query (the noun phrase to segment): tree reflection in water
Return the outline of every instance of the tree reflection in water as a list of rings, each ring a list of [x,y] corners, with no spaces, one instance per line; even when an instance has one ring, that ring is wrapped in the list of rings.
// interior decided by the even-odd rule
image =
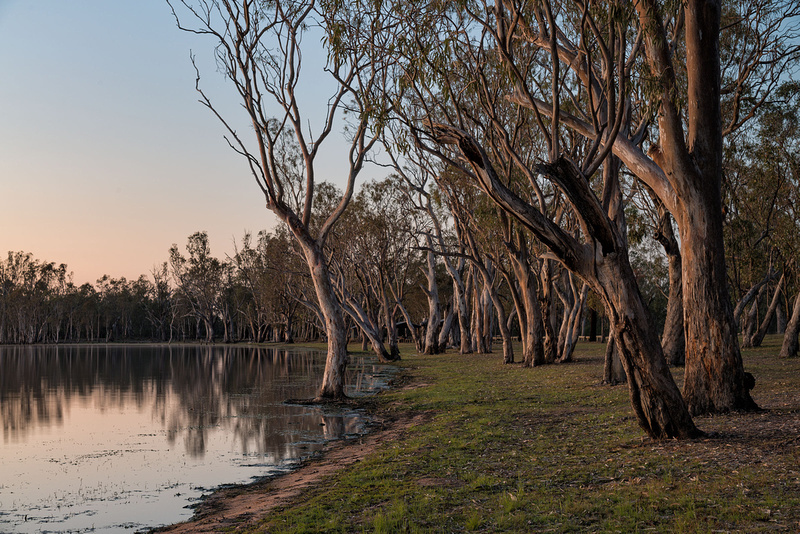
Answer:
[[[317,449],[324,440],[358,432],[364,420],[360,413],[325,413],[321,408],[283,404],[286,398],[313,398],[321,379],[325,356],[322,352],[222,346],[77,345],[73,346],[0,346],[0,417],[4,429],[0,455],[4,478],[0,482],[0,531],[27,532],[109,531],[154,526],[186,519],[191,513],[183,507],[215,485],[240,482],[286,469],[298,458]],[[386,368],[355,358],[351,364],[349,395],[366,394],[385,386]]]
[[[283,404],[285,399],[314,397],[320,379],[323,362],[316,351],[220,346],[77,345],[73,346],[0,346],[0,415],[3,425],[4,441],[24,441],[33,429],[62,425],[73,404],[91,402],[99,412],[123,407],[131,402],[140,410],[151,406],[154,421],[159,422],[171,445],[182,438],[187,453],[193,456],[204,455],[209,430],[220,429],[234,433],[241,454],[270,454],[279,459],[294,455],[297,444],[315,433],[329,439],[357,431],[358,418],[324,414],[321,410]],[[354,360],[349,381],[351,394],[362,394],[377,390],[384,385],[381,366]]]

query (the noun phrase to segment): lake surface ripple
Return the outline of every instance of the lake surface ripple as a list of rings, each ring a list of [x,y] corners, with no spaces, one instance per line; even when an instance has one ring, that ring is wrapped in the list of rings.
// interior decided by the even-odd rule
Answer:
[[[368,417],[355,410],[331,412],[320,407],[287,405],[285,399],[312,398],[321,381],[325,354],[319,351],[227,346],[76,345],[72,346],[0,346],[0,417],[4,429],[0,454],[0,532],[28,533],[49,532],[132,532],[188,519],[193,515],[189,505],[222,484],[243,483],[289,470],[302,458],[320,449],[326,440],[364,433]],[[352,396],[371,394],[386,387],[390,369],[370,358],[350,358],[347,393]]]

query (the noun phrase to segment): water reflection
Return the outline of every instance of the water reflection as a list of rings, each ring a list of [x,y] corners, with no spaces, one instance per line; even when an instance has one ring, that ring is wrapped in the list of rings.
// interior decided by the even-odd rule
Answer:
[[[148,466],[143,489],[132,490],[126,499],[134,508],[149,496],[163,504],[165,487],[186,501],[186,495],[201,492],[204,485],[246,481],[248,477],[262,475],[314,449],[321,441],[360,431],[363,420],[358,413],[328,413],[316,408],[283,404],[286,398],[312,398],[321,379],[325,355],[318,352],[222,346],[93,346],[28,346],[0,347],[0,417],[3,427],[3,445],[0,449],[0,465],[15,465],[15,474],[26,481],[20,486],[0,481],[0,532],[25,513],[31,521],[40,511],[47,530],[86,528],[113,531],[113,526],[136,524],[145,515],[135,509],[128,519],[122,511],[108,512],[113,502],[102,495],[112,482],[98,481],[98,498],[73,498],[84,491],[87,470],[108,471],[112,462],[127,492],[140,464]],[[351,363],[349,395],[365,394],[385,386],[385,368],[357,359]],[[57,469],[66,487],[58,494],[50,485],[54,475],[41,466]],[[150,526],[179,520],[180,517],[151,517]],[[97,523],[102,514],[109,515],[106,528]],[[220,463],[238,470],[235,474],[218,467]],[[81,479],[80,490],[69,489],[77,478]],[[192,481],[192,467],[197,466],[198,476]],[[222,479],[207,480],[210,471]],[[37,488],[39,475],[46,495]],[[177,504],[175,513],[186,515]],[[87,444],[81,444],[87,435],[92,436]]]

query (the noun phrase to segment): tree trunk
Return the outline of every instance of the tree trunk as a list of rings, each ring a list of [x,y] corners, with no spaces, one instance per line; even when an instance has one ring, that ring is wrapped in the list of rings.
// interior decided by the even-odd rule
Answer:
[[[737,410],[758,409],[749,392],[752,387],[752,378],[745,375],[741,357],[730,297],[728,293],[723,241],[720,194],[709,194],[703,200],[697,199],[695,205],[689,205],[682,217],[681,232],[686,342],[686,361],[684,387],[684,395],[691,414],[721,413]]]
[[[606,256],[596,264],[597,284],[594,289],[605,303],[616,348],[627,378],[631,403],[640,425],[652,438],[683,438],[696,437],[703,434],[695,426],[684,401],[670,373],[647,309],[643,302],[636,280],[625,253],[621,251],[616,257]]]
[[[345,371],[348,360],[347,345],[348,335],[343,312],[334,290],[327,264],[322,252],[316,244],[298,239],[302,245],[315,289],[321,312],[325,322],[328,348],[326,358],[326,364],[321,385],[317,394],[317,400],[331,400],[345,398],[344,385]]]
[[[572,279],[572,275],[570,275],[570,286],[569,291],[572,295],[570,299],[572,304],[569,310],[565,310],[565,327],[564,335],[560,352],[559,363],[564,363],[571,362],[575,347],[579,334],[579,325],[581,321],[584,306],[588,293],[588,285],[584,284],[579,294],[575,285],[576,281]]]
[[[780,302],[782,290],[785,279],[785,271],[781,277],[777,285],[770,305],[758,329],[753,336],[750,344],[754,347],[759,347],[763,341],[773,317]]]
[[[800,292],[797,293],[792,310],[792,314],[785,331],[780,356],[783,358],[792,358],[797,356],[800,348],[800,344],[798,340],[798,335],[800,332]]]
[[[533,272],[527,259],[516,254],[511,255],[513,269],[519,284],[519,296],[522,306],[518,313],[523,342],[523,363],[525,367],[532,367],[544,364],[544,352],[542,316]]]
[[[771,268],[770,268],[764,278],[750,288],[744,296],[737,303],[734,309],[734,319],[737,325],[740,325],[740,319],[745,307],[758,295],[760,298],[762,287],[766,284],[773,278],[773,274]]]
[[[448,337],[449,337],[451,328],[452,328],[455,316],[454,311],[452,306],[449,306],[440,330],[437,341],[437,345],[439,352],[443,352],[446,350]]]
[[[550,260],[544,260],[540,273],[541,283],[540,307],[542,314],[542,321],[544,332],[543,344],[544,358],[544,363],[554,363],[557,358],[557,341],[554,323],[555,315],[555,304],[553,294],[552,280],[551,273],[552,265]]]
[[[424,349],[424,354],[435,354],[439,353],[438,338],[438,333],[441,321],[439,296],[437,282],[436,284],[435,256],[432,251],[433,245],[430,236],[428,237],[427,269],[425,273],[428,285],[425,290],[428,300],[429,310]]]
[[[685,342],[683,296],[682,283],[682,260],[680,252],[680,246],[674,234],[669,213],[661,202],[657,201],[658,205],[659,221],[654,238],[663,246],[668,259],[669,292],[666,317],[661,342],[663,350],[669,364],[673,366],[682,366],[685,362]]]
[[[500,300],[496,289],[494,285],[494,269],[487,258],[486,265],[482,265],[476,262],[476,266],[480,271],[484,280],[485,290],[488,294],[494,306],[496,312],[503,345],[503,363],[506,364],[514,363],[514,356],[511,335],[507,322],[505,309]],[[489,335],[491,338],[491,326],[489,329]]]
[[[784,296],[779,303],[775,313],[776,315],[776,333],[781,335],[785,333],[786,327],[786,315],[784,303],[786,300]]]
[[[754,336],[757,327],[758,319],[759,304],[763,296],[767,289],[767,285],[763,285],[759,290],[756,296],[753,300],[742,327],[742,347],[747,348],[751,347],[752,340]]]
[[[686,352],[684,395],[691,414],[720,413],[735,410],[758,409],[749,392],[752,387],[752,377],[745,374],[739,346],[731,301],[727,288],[722,211],[722,158],[723,152],[721,111],[720,26],[722,4],[720,0],[688,0],[685,4],[685,24],[687,101],[691,103],[683,120],[671,92],[676,86],[674,71],[663,72],[661,108],[658,117],[661,156],[657,159],[676,193],[675,197],[660,195],[673,213],[680,232],[682,258]],[[670,63],[665,42],[648,37],[647,48],[651,66],[657,72]],[[652,2],[635,5],[645,24],[655,23],[663,28],[655,13],[648,10]],[[688,129],[683,134],[684,119]]]
[[[703,435],[693,423],[691,415],[671,375],[628,258],[626,240],[604,212],[593,192],[587,186],[587,180],[574,163],[564,157],[549,165],[537,168],[568,194],[592,239],[591,243],[580,243],[527,202],[507,188],[498,176],[485,150],[466,133],[455,128],[436,124],[434,132],[437,143],[456,145],[461,155],[468,160],[480,186],[499,205],[515,216],[541,239],[567,268],[579,274],[601,298],[607,309],[628,381],[631,405],[641,426],[649,436],[657,439],[688,438]]]
[[[620,360],[613,333],[610,333],[607,341],[604,362],[604,374],[603,383],[610,385],[618,385],[626,382],[626,376]]]

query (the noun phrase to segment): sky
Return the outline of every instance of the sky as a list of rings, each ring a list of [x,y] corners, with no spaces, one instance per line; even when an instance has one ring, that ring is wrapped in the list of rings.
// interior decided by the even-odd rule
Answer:
[[[241,113],[234,93],[214,67],[212,40],[179,31],[165,0],[0,0],[0,253],[4,259],[8,251],[31,252],[37,259],[67,264],[76,284],[93,283],[103,275],[134,279],[167,260],[171,244],[185,245],[188,236],[197,231],[208,231],[212,254],[221,258],[234,253],[234,241],[240,241],[244,233],[274,228],[277,219],[265,207],[265,201],[243,158],[228,148],[221,123],[198,101],[190,52],[196,55],[201,72],[201,83],[226,115]]]

